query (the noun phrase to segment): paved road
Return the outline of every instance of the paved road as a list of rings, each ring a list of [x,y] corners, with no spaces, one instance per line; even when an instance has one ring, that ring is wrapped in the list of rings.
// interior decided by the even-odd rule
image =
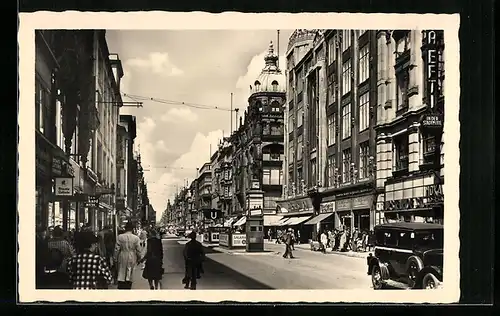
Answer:
[[[197,290],[232,289],[270,289],[268,286],[251,279],[215,261],[210,258],[212,251],[206,248],[207,254],[207,259],[204,265],[205,274],[198,281]],[[174,237],[167,237],[162,240],[164,251],[164,265],[165,273],[162,280],[163,289],[176,289],[183,290],[183,285],[181,281],[184,275],[183,244],[188,240]],[[134,275],[134,280],[132,289],[149,289],[148,281],[142,278],[142,272],[140,268],[136,268]]]

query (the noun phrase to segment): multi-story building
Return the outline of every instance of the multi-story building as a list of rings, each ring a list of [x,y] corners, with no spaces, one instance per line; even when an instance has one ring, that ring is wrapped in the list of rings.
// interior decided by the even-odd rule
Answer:
[[[277,224],[295,227],[303,232],[302,236],[314,237],[319,230],[343,227],[350,229],[369,230],[375,223],[375,188],[374,184],[375,144],[375,118],[373,108],[376,103],[377,47],[375,31],[363,30],[296,30],[290,38],[287,53],[287,97],[288,103],[285,110],[286,131],[285,135],[286,163],[284,198],[280,203],[280,210],[288,217],[296,217]],[[317,216],[311,219],[312,214]]]
[[[234,219],[231,214],[232,210],[233,191],[232,180],[232,150],[233,148],[228,137],[222,139],[218,145],[218,149],[215,154],[216,158],[213,164],[212,185],[214,196],[212,202],[212,208],[214,209],[221,210],[225,219],[224,226],[230,226]]]
[[[385,193],[378,198],[377,207],[379,211],[377,222],[383,222],[392,220],[442,222],[444,197],[442,187],[444,181],[442,141],[444,114],[444,40],[442,31],[392,30],[377,31],[377,44],[379,52],[377,82],[378,95],[377,110],[377,188]]]
[[[116,190],[116,200],[115,205],[119,216],[129,217],[132,216],[135,205],[135,200],[138,198],[134,196],[134,187],[133,182],[136,181],[133,176],[136,168],[132,167],[135,162],[133,156],[134,141],[136,137],[136,120],[135,116],[127,115],[120,115],[120,120],[117,129],[117,158],[116,165],[117,169]]]
[[[282,167],[284,156],[284,129],[283,106],[286,100],[285,85],[285,77],[278,65],[278,57],[271,42],[268,52],[264,58],[265,65],[260,74],[251,87],[251,93],[248,100],[249,104],[244,113],[244,117],[240,119],[239,129],[229,137],[233,147],[232,163],[233,173],[234,198],[232,202],[233,215],[242,215],[247,208],[247,194],[249,190],[256,189],[262,190],[264,195],[262,200],[265,227],[276,220],[276,202],[281,198],[283,180]]]
[[[208,224],[209,220],[204,218],[203,213],[203,209],[212,209],[212,167],[211,162],[206,162],[198,171],[198,176],[196,180],[196,200],[194,203],[195,208],[198,212],[197,218],[202,220]]]
[[[119,60],[110,61],[104,30],[50,30],[37,32],[37,62],[37,85],[36,89],[37,129],[46,139],[64,151],[65,155],[61,158],[60,151],[52,150],[48,159],[47,149],[37,148],[42,166],[42,157],[51,162],[51,176],[68,176],[73,178],[73,195],[62,200],[48,201],[46,192],[51,193],[52,181],[40,173],[40,181],[47,186],[44,191],[41,184],[38,196],[40,214],[49,214],[49,206],[58,212],[62,209],[62,218],[61,223],[64,230],[70,227],[77,227],[85,223],[96,229],[112,222],[113,187],[115,182],[116,127],[121,100],[119,89],[119,80],[123,74]],[[87,203],[87,196],[100,196],[99,206]],[[99,143],[104,148],[105,154],[97,148]]]

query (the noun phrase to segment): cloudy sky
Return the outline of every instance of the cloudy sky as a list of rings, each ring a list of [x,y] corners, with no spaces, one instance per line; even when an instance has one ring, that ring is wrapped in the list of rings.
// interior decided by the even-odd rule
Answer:
[[[123,93],[153,99],[153,101],[145,101],[142,108],[123,107],[122,114],[136,115],[138,124],[136,144],[140,149],[143,166],[147,170],[146,177],[151,202],[159,219],[168,199],[172,200],[177,189],[196,178],[196,169],[210,159],[210,148],[214,152],[220,139],[230,133],[230,111],[198,109],[178,103],[198,104],[229,109],[231,104],[231,93],[233,93],[233,108],[240,108],[240,115],[246,109],[250,86],[255,80],[264,66],[264,56],[267,52],[270,41],[273,41],[276,53],[277,30],[240,31],[216,30],[150,31],[108,30],[106,36],[110,53],[118,53],[125,69],[121,85]],[[285,64],[284,55],[288,40],[293,30],[280,30],[280,67],[284,70]],[[166,100],[179,101],[175,105],[157,101]],[[125,96],[124,101],[133,101]],[[233,130],[236,124],[233,118]]]

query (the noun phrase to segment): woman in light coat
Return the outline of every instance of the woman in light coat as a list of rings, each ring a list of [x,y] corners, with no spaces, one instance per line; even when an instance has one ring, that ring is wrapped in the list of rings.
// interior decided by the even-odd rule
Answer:
[[[140,238],[133,233],[134,226],[131,222],[127,222],[124,233],[118,236],[114,253],[114,261],[117,266],[117,273],[118,289],[131,289],[132,285],[134,269],[139,261],[142,257],[142,248],[140,245]]]

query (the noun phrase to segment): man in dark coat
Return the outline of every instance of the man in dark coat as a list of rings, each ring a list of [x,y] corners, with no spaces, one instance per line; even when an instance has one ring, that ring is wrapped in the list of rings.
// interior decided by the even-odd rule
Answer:
[[[285,258],[290,257],[291,259],[294,258],[292,253],[292,249],[291,249],[293,241],[293,232],[291,228],[285,233],[284,238],[285,247],[285,252],[283,256]]]
[[[196,232],[192,231],[189,235],[190,241],[185,245],[184,249],[185,271],[185,276],[184,280],[185,286],[184,288],[189,288],[192,290],[196,289],[197,282],[197,278],[199,277],[200,268],[205,256],[203,247],[201,243],[196,240]]]

